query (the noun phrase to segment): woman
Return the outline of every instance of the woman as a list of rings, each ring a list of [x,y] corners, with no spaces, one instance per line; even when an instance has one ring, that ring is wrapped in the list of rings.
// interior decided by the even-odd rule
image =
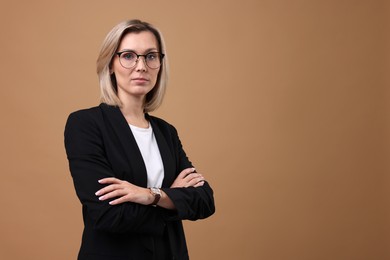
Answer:
[[[74,112],[69,116],[65,129],[65,145],[76,192],[82,204],[84,227],[81,246],[78,259],[108,260],[133,259],[189,259],[182,223],[184,219],[194,220],[206,218],[213,214],[215,210],[212,189],[202,175],[197,173],[183,150],[175,128],[163,120],[147,114],[158,108],[162,101],[165,92],[167,75],[167,59],[162,36],[158,30],[148,23],[137,20],[131,20],[120,23],[109,32],[103,43],[97,62],[97,71],[100,83],[102,102],[99,106]]]

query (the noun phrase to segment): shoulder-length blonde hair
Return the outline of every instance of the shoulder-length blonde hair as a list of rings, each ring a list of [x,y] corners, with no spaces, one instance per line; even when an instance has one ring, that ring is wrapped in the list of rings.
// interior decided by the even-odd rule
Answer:
[[[124,36],[129,33],[136,32],[149,31],[153,33],[157,40],[159,52],[164,53],[165,55],[162,61],[162,65],[159,69],[156,85],[146,96],[144,106],[144,112],[150,112],[156,110],[162,103],[166,89],[168,77],[168,63],[164,40],[160,31],[149,23],[138,20],[127,20],[116,25],[107,35],[103,42],[97,61],[97,72],[99,79],[101,98],[101,102],[111,105],[121,107],[122,103],[117,94],[117,85],[115,75],[110,73],[112,62],[116,52]]]

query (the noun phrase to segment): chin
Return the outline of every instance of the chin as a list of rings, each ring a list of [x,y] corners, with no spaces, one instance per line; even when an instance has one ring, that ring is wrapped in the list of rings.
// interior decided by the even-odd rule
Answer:
[[[126,88],[121,88],[124,95],[126,92],[128,96],[129,95],[140,97],[145,96],[154,88],[150,86],[141,85],[137,85],[135,86],[129,86]],[[119,88],[118,89],[119,91]]]

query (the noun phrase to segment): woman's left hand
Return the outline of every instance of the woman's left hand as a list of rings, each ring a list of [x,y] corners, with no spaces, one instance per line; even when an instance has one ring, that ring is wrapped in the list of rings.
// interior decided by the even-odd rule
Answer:
[[[132,202],[145,205],[151,204],[153,199],[149,190],[145,188],[140,187],[125,181],[113,177],[109,178],[105,178],[98,181],[101,184],[109,185],[105,187],[96,192],[95,195],[99,196],[99,200],[104,201],[109,199],[116,198],[108,203],[111,205],[115,205],[120,204],[126,202]]]

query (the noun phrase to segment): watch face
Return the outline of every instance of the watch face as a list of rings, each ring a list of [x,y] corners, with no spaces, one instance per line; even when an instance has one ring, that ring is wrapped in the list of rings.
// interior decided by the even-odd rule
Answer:
[[[152,187],[154,188],[151,188],[152,193],[155,195],[161,195],[161,193],[160,189],[156,188]]]
[[[161,190],[159,188],[155,188],[154,187],[150,188],[150,190],[153,196],[154,196],[154,200],[152,204],[150,205],[155,206],[156,206],[161,197]]]

